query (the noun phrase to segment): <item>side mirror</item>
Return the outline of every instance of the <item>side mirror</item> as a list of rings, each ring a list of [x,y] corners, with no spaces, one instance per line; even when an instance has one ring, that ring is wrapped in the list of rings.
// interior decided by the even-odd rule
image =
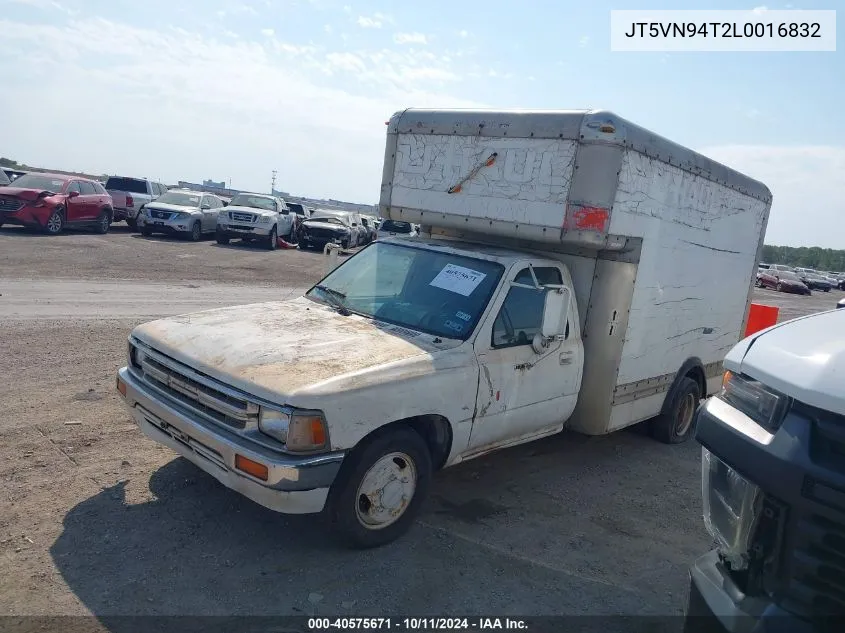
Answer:
[[[79,191],[72,191],[68,193],[68,198],[72,199],[77,197],[81,194],[80,193]]]
[[[541,330],[534,338],[532,345],[536,353],[541,353],[548,345],[551,340],[563,333],[565,325],[565,321],[568,314],[570,301],[570,290],[564,286],[560,288],[548,288],[545,292],[544,309]]]

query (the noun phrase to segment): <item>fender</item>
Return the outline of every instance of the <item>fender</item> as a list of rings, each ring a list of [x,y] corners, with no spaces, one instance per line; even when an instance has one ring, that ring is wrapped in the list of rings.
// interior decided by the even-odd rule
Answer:
[[[704,365],[698,357],[690,357],[681,366],[677,372],[672,384],[666,394],[661,410],[661,414],[669,414],[669,406],[673,399],[682,378],[689,377],[693,379],[698,383],[701,393],[702,399],[706,398],[706,377]]]

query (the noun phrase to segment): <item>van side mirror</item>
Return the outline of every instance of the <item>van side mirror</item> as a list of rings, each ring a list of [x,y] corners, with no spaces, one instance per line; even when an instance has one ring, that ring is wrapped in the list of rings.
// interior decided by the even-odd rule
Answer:
[[[552,287],[545,290],[544,307],[541,329],[534,338],[532,345],[536,352],[540,353],[557,337],[563,334],[566,318],[568,314],[571,297],[569,287]]]

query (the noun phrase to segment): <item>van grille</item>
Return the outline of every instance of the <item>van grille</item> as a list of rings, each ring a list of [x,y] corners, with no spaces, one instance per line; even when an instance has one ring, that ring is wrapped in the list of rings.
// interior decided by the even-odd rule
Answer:
[[[257,418],[258,405],[248,400],[240,394],[209,378],[182,366],[177,362],[157,352],[143,349],[143,356],[140,362],[140,368],[143,372],[145,379],[171,399],[194,409],[215,421],[237,429],[244,429],[249,418]]]

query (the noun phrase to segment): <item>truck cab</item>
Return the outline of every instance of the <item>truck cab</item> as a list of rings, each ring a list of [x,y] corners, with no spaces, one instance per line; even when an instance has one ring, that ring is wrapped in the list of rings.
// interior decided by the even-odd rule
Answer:
[[[705,525],[718,546],[697,560],[690,570],[690,594],[685,631],[726,631],[759,632],[788,630],[803,633],[840,630],[845,608],[845,440],[845,396],[841,378],[845,365],[841,339],[830,339],[830,332],[841,332],[845,324],[845,313],[834,310],[781,323],[743,340],[725,357],[723,386],[718,395],[705,402],[698,410],[696,438],[702,446],[702,486]],[[840,629],[828,628],[838,622]]]

